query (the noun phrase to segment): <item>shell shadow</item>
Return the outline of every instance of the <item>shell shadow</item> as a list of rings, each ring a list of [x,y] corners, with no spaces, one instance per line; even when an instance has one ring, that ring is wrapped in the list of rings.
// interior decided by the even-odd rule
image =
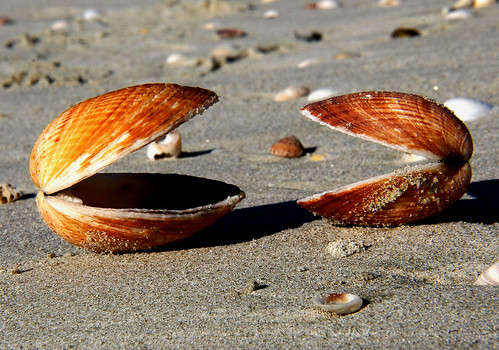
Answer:
[[[474,182],[470,183],[467,194],[475,198],[472,199],[461,199],[448,208],[448,209],[432,218],[428,219],[423,223],[436,224],[434,223],[456,222],[461,221],[473,223],[493,224],[499,222],[499,200],[497,195],[499,192],[499,178],[493,180],[489,180]]]
[[[288,229],[299,227],[305,223],[316,220],[320,220],[320,216],[315,216],[311,213],[299,207],[295,201],[286,201],[278,203],[262,205],[239,209],[234,210],[212,225],[194,236],[165,246],[163,250],[174,250],[205,247],[235,244],[244,242],[270,235]]]

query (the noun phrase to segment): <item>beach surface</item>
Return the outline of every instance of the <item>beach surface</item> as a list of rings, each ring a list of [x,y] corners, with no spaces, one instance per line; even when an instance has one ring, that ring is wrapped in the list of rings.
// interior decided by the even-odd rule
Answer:
[[[344,0],[341,7],[327,10],[307,9],[307,1],[144,1],[118,0],[108,1],[18,0],[1,3],[0,13],[13,21],[0,27],[0,183],[9,183],[25,193],[20,200],[0,206],[0,348],[199,348],[331,348],[386,348],[493,349],[499,345],[499,288],[474,284],[478,276],[499,258],[499,164],[497,120],[499,116],[499,4],[472,10],[468,19],[446,20],[440,10],[453,4],[446,0],[402,1],[400,6],[380,6],[376,0]],[[71,245],[54,234],[40,218],[35,199],[38,190],[31,180],[27,163],[34,143],[47,124],[67,108],[90,97],[123,87],[150,82],[163,82],[202,87],[217,92],[221,101],[180,127],[185,157],[173,160],[149,161],[143,148],[106,168],[106,172],[177,173],[204,177],[238,185],[247,197],[229,214],[192,238],[152,251],[124,254],[97,254]],[[345,135],[303,117],[299,111],[308,102],[306,97],[275,103],[274,95],[290,85],[333,89],[336,95],[369,90],[391,90],[418,94],[440,101],[464,95],[497,106],[481,118],[466,123],[474,139],[473,178],[466,195],[446,211],[424,222],[392,228],[338,227],[296,206],[297,199],[406,167],[401,152]],[[352,293],[363,298],[363,307],[356,313],[340,316],[319,310],[311,303],[314,296],[323,292]],[[284,160],[269,154],[269,147],[280,138],[294,134],[308,150],[305,157]],[[215,31],[222,28],[240,28],[247,35],[230,39],[220,38]],[[400,27],[418,29],[419,37],[391,38],[391,32]],[[271,8],[278,17],[267,18]]]

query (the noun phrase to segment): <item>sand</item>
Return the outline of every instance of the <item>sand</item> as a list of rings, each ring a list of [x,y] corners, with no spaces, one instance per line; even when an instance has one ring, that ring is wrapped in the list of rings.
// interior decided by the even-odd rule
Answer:
[[[399,7],[382,7],[374,0],[345,0],[342,8],[327,10],[306,10],[306,1],[247,2],[199,1],[101,1],[21,0],[1,4],[0,12],[15,22],[0,28],[0,183],[9,183],[25,193],[22,199],[0,207],[0,348],[497,348],[499,289],[473,285],[478,275],[499,258],[497,121],[499,108],[467,124],[474,138],[473,179],[467,194],[449,210],[425,222],[393,228],[337,227],[297,207],[296,199],[404,167],[400,153],[329,129],[301,116],[299,111],[308,101],[304,98],[278,103],[273,101],[274,94],[290,85],[335,89],[338,94],[367,90],[395,90],[423,95],[441,101],[461,95],[499,105],[498,3],[475,11],[467,20],[445,21],[440,10],[453,2],[440,0],[403,1]],[[154,251],[117,255],[96,254],[70,245],[51,232],[39,216],[34,198],[37,191],[29,176],[28,161],[32,146],[43,128],[62,111],[82,100],[111,90],[147,82],[166,82],[205,87],[219,93],[221,101],[180,128],[185,150],[193,156],[171,161],[148,162],[143,149],[111,165],[106,171],[179,173],[206,177],[238,185],[248,196],[230,214],[192,238]],[[317,310],[311,299],[321,292],[349,292],[364,298],[363,308],[354,314],[338,316]],[[267,152],[272,143],[294,133],[310,151],[304,158],[277,159]],[[219,39],[212,28],[242,28],[248,35],[230,40]],[[423,35],[406,39],[392,39],[389,34],[398,27],[415,27]],[[210,59],[213,49],[229,44],[230,58]],[[82,19],[85,9],[99,10],[94,20]],[[173,53],[183,55],[179,63],[167,64],[165,60]],[[265,10],[278,9],[278,18],[264,19]],[[301,69],[296,65],[312,57],[317,63]],[[323,34],[320,41],[305,41],[314,31]],[[311,155],[325,155],[325,161],[310,161]],[[353,57],[336,60],[335,55],[347,52]]]

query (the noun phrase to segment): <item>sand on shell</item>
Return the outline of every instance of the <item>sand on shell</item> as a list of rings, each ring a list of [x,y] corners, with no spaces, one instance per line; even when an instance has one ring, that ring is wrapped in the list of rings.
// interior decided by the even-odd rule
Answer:
[[[482,118],[468,123],[476,148],[471,163],[475,174],[467,195],[446,212],[423,223],[395,228],[337,227],[297,207],[296,199],[404,167],[400,153],[332,131],[300,116],[299,109],[307,103],[305,97],[283,103],[273,102],[274,94],[290,85],[304,85],[313,90],[326,87],[345,93],[367,90],[394,90],[420,94],[442,102],[454,96],[468,96],[499,106],[497,31],[498,3],[477,11],[467,20],[445,21],[440,10],[453,1],[403,1],[399,7],[381,7],[376,0],[346,0],[340,9],[308,10],[303,1],[184,1],[90,1],[82,2],[17,0],[1,4],[1,14],[10,17],[14,23],[0,27],[0,150],[0,183],[9,183],[25,193],[23,199],[0,207],[0,325],[0,347],[51,348],[405,348],[492,348],[497,345],[498,288],[473,285],[477,277],[499,257],[497,121],[498,107]],[[220,102],[180,128],[185,151],[194,156],[171,161],[149,162],[143,149],[110,166],[106,171],[179,173],[205,177],[237,184],[248,196],[232,213],[193,238],[152,252],[102,256],[70,245],[51,232],[38,214],[34,198],[37,190],[29,178],[28,161],[33,143],[48,122],[74,103],[108,91],[144,82],[168,82],[205,87],[220,94]],[[311,299],[321,292],[349,292],[364,298],[364,307],[355,314],[339,317],[315,309]],[[279,159],[267,153],[271,143],[293,133],[312,153],[297,159]],[[351,254],[333,255],[326,249],[332,241],[365,246]],[[242,28],[248,35],[227,41],[216,37],[216,28]],[[423,36],[394,40],[389,34],[398,27],[416,27]],[[211,53],[224,44],[234,56],[212,59]],[[179,53],[185,60],[172,66],[165,61],[171,53]],[[98,17],[88,22],[82,16],[87,8],[96,8]],[[280,11],[277,18],[267,19],[262,15],[271,7]],[[302,40],[315,31],[322,34],[322,40]],[[324,161],[311,162],[312,154],[325,154]],[[296,65],[312,57],[313,64],[300,69]],[[334,59],[341,52],[355,53],[348,59]]]

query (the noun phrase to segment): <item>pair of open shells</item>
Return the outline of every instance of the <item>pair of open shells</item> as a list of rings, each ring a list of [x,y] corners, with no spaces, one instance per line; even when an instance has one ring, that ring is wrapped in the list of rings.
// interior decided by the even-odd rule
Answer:
[[[188,237],[205,228],[234,208],[244,197],[244,193],[236,186],[213,180],[174,174],[120,174],[98,173],[101,169],[164,135],[217,102],[218,98],[214,92],[205,89],[168,84],[145,84],[115,91],[83,101],[64,112],[47,126],[36,142],[30,158],[30,172],[33,181],[41,190],[37,196],[37,202],[41,215],[52,230],[70,243],[100,252],[122,252],[149,249]],[[304,107],[303,113],[314,120],[345,132],[409,152],[419,154],[438,161],[437,163],[376,178],[352,185],[339,191],[327,192],[297,201],[300,206],[343,224],[366,225],[397,225],[418,220],[433,215],[459,199],[465,192],[471,178],[471,169],[468,163],[472,152],[471,136],[463,123],[444,107],[415,95],[390,92],[369,92],[336,97]]]

